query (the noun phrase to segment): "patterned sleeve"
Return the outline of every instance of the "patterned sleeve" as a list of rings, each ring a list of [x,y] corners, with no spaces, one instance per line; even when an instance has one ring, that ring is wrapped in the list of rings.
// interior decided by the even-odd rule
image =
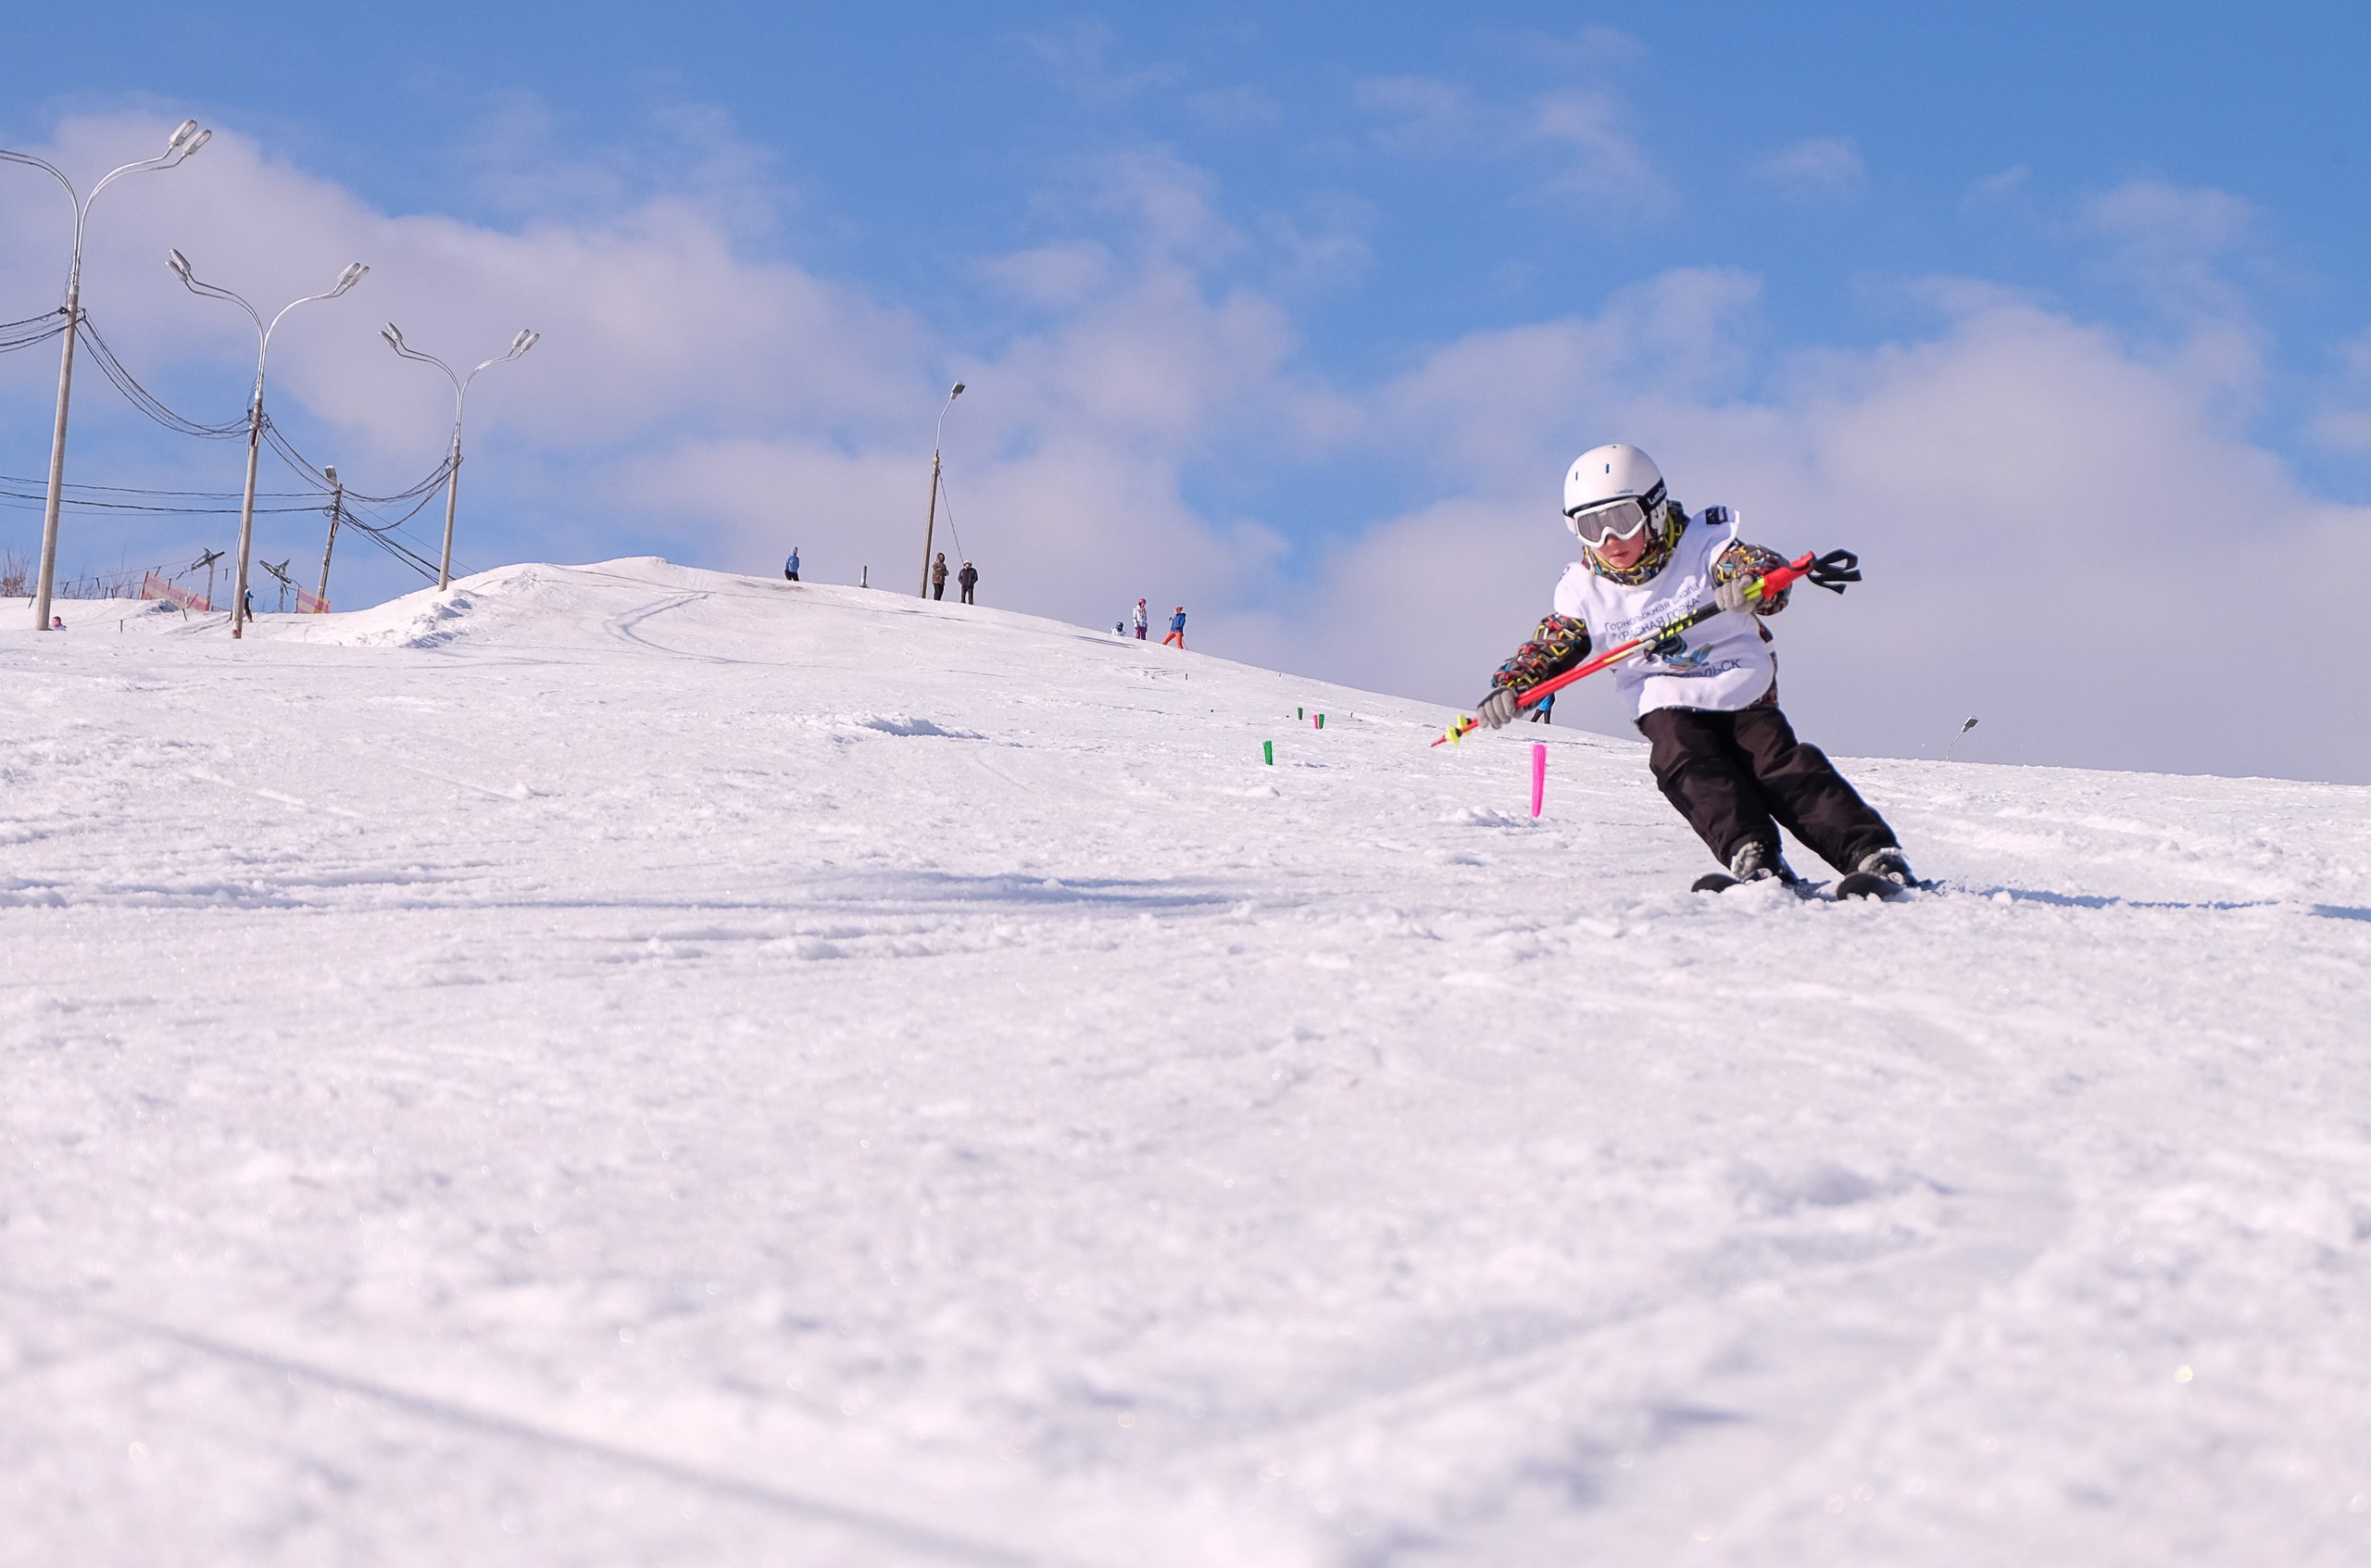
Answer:
[[[1553,613],[1540,621],[1533,640],[1525,644],[1492,675],[1492,688],[1512,687],[1519,692],[1574,666],[1587,657],[1592,643],[1583,620]]]
[[[1714,563],[1715,583],[1724,583],[1760,576],[1788,564],[1787,558],[1763,546],[1739,542],[1730,546]],[[1755,606],[1755,614],[1763,616],[1774,615],[1785,608],[1791,592],[1791,585]]]

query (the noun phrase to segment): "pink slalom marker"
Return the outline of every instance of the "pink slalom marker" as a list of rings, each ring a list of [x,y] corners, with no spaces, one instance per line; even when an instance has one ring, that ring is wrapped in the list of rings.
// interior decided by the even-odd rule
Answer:
[[[1540,816],[1544,798],[1544,786],[1547,763],[1547,748],[1544,743],[1534,742],[1532,748],[1531,816],[1536,819]]]

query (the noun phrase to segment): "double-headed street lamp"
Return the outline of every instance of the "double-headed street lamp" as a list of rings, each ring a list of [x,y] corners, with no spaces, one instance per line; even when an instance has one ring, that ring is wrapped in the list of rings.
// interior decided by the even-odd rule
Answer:
[[[299,305],[341,296],[367,275],[370,268],[359,262],[350,263],[329,292],[295,300],[266,323],[252,305],[231,290],[197,280],[187,258],[176,249],[169,252],[169,266],[190,291],[202,296],[227,300],[245,310],[257,328],[259,340],[257,368],[249,414],[248,445],[232,615],[232,637],[240,638],[246,615],[246,590],[260,436],[263,425],[266,363],[270,335],[283,318]]]
[[[966,389],[964,383],[957,382],[953,386],[939,416],[934,438],[934,457],[921,584],[917,596],[929,597],[932,552],[935,537],[935,505],[941,483],[941,465],[940,451],[945,419],[953,403]]]
[[[449,585],[458,474],[462,459],[462,424],[467,389],[476,374],[493,365],[519,358],[539,341],[540,333],[524,328],[518,332],[507,353],[480,363],[465,377],[457,374],[451,367],[437,358],[410,347],[395,323],[383,324],[381,335],[400,357],[433,365],[446,375],[456,392],[455,421],[448,462],[448,495],[438,584],[440,591]]]
[[[73,246],[64,311],[66,319],[37,587],[33,608],[36,629],[50,628],[52,594],[72,376],[81,316],[80,295],[84,232],[89,207],[107,184],[125,173],[175,167],[198,152],[212,134],[190,119],[174,129],[164,155],[119,166],[99,181],[86,198],[80,195],[69,179],[57,168],[38,157],[0,149],[0,160],[38,168],[56,179],[75,207]]]

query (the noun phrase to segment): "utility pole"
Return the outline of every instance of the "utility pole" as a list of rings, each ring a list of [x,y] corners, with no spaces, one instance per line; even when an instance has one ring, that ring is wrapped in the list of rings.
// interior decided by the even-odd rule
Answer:
[[[954,400],[965,392],[965,384],[960,382],[954,384],[941,411],[934,439],[933,467],[921,582],[917,596],[929,597],[932,552],[935,540],[935,500],[939,491],[942,468],[940,452],[945,418]]]
[[[215,563],[220,559],[222,552],[209,549],[203,552],[199,559],[187,570],[193,571],[202,566],[208,571],[208,585],[207,595],[207,602],[210,609],[212,605],[215,572]]]
[[[327,539],[325,546],[317,600],[324,608],[329,602],[327,594],[332,555],[342,512],[343,485],[334,465],[325,467],[324,472],[333,486]]]
[[[175,129],[162,156],[120,166],[100,180],[85,199],[63,172],[42,158],[0,148],[0,160],[40,169],[56,179],[75,207],[72,255],[67,291],[59,383],[44,509],[43,544],[34,604],[35,629],[49,631],[73,368],[82,316],[80,302],[84,233],[89,208],[106,186],[123,173],[175,168],[200,150],[212,133],[190,119]]]
[[[279,584],[278,612],[285,614],[287,592],[292,585],[287,571],[292,558],[275,565],[267,561],[259,562],[265,571],[274,577]]]

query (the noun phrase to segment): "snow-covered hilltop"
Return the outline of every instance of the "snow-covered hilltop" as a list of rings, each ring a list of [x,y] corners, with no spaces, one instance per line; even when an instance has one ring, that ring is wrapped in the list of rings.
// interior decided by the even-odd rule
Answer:
[[[155,608],[0,637],[0,1561],[142,1563],[2350,1564],[2371,1554],[2371,789],[1866,760],[1850,770],[1950,895],[1890,908],[1685,891],[1710,861],[1654,790],[1636,743],[1528,725],[1433,751],[1443,712],[1022,616],[634,561],[506,569],[364,613],[226,629]],[[1546,816],[1527,817],[1530,741],[1549,747]]]

